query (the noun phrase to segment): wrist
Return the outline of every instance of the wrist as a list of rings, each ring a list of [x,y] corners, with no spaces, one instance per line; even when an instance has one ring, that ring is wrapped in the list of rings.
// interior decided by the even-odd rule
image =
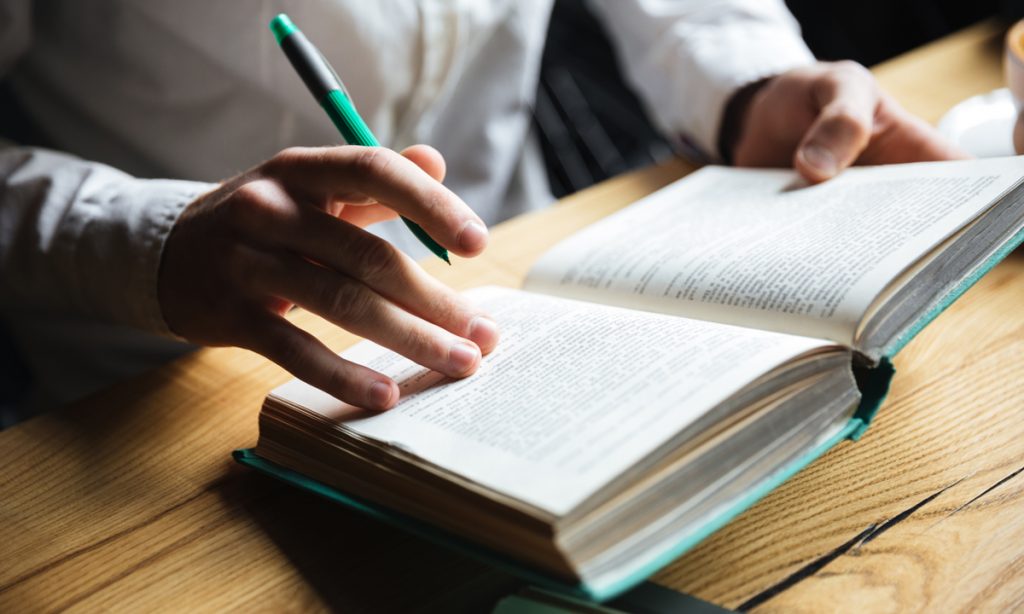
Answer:
[[[756,95],[773,77],[766,77],[742,86],[730,97],[724,109],[717,144],[720,157],[726,164],[733,165],[735,149],[743,133],[751,103]]]

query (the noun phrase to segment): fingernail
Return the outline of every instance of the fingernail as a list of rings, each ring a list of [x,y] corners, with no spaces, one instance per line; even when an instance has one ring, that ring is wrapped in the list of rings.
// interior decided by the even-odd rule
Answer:
[[[466,374],[476,365],[480,358],[480,350],[474,345],[466,343],[458,343],[450,347],[448,359],[451,374],[456,375],[461,375]]]
[[[475,253],[486,247],[488,240],[488,232],[482,225],[474,221],[470,221],[465,224],[459,235],[458,241],[461,248],[467,252]]]
[[[482,316],[477,316],[471,322],[469,330],[469,338],[476,343],[479,348],[483,351],[488,351],[494,347],[497,343],[499,338],[499,332],[497,324],[489,318]]]
[[[809,144],[802,149],[801,153],[806,163],[817,170],[822,174],[830,177],[835,175],[837,171],[837,164],[834,156],[831,151],[822,146],[814,144]]]
[[[379,381],[372,384],[369,393],[370,403],[373,408],[381,410],[391,407],[394,387],[390,383],[380,382]]]

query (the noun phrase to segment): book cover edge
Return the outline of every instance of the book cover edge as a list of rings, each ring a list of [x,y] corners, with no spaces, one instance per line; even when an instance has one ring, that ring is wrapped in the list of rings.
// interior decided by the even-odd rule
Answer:
[[[253,447],[234,450],[232,454],[235,461],[265,474],[391,525],[413,533],[427,540],[455,550],[502,569],[533,584],[554,589],[563,593],[598,601],[607,598],[591,592],[587,586],[582,584],[574,585],[538,571],[509,557],[421,520],[367,500],[347,493],[259,456]]]
[[[574,596],[597,602],[604,602],[617,596],[639,584],[714,533],[841,441],[849,438],[860,426],[860,421],[855,418],[841,429],[764,480],[712,519],[654,557],[637,570],[600,584],[571,584],[521,563],[493,550],[452,534],[426,522],[348,494],[294,471],[262,458],[252,448],[235,450],[232,455],[236,461],[299,488],[308,491],[439,544],[500,568],[528,582]]]
[[[852,430],[849,438],[855,441],[865,433],[885,398],[895,371],[891,360],[931,322],[947,309],[1014,250],[1024,242],[1024,227],[1021,227],[987,259],[935,301],[929,309],[917,320],[901,332],[882,352],[882,358],[876,367],[857,374],[857,382],[862,394],[862,399],[853,419],[860,422],[859,427]]]
[[[900,351],[928,325],[981,279],[985,275],[1006,258],[1010,253],[1024,242],[1024,225],[1015,232],[1015,234],[987,259],[967,276],[963,278],[933,304],[923,316],[905,329],[887,346],[883,350],[883,355],[890,359]]]

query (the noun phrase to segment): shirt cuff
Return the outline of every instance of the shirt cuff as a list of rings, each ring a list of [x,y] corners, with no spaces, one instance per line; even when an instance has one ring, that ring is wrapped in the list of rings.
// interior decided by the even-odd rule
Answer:
[[[724,40],[706,41],[695,46],[696,60],[702,65],[701,76],[694,85],[694,91],[689,105],[681,101],[678,107],[682,110],[680,122],[682,130],[706,155],[719,160],[718,141],[726,105],[734,94],[743,86],[815,62],[814,56],[796,33],[781,32],[777,25],[755,26],[722,32]],[[712,45],[716,46],[714,50],[708,49]]]
[[[158,298],[158,277],[164,247],[173,227],[183,210],[201,194],[213,188],[211,184],[188,181],[132,179],[114,184],[100,182],[93,190],[89,180],[83,185],[79,196],[82,206],[73,209],[82,219],[69,221],[68,230],[78,235],[77,241],[68,241],[68,245],[78,245],[77,260],[83,268],[107,267],[107,273],[80,271],[82,277],[93,281],[89,288],[82,288],[86,303],[96,306],[107,319],[160,335],[177,338],[165,322]]]

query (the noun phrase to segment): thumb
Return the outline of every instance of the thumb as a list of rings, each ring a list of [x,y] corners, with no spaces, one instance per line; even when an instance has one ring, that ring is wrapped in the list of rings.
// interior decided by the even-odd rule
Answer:
[[[848,70],[844,67],[825,74],[816,87],[816,101],[821,109],[818,116],[809,128],[795,154],[794,166],[800,174],[808,180],[815,183],[827,180],[854,163],[870,142],[873,129],[875,110],[879,102],[878,91],[870,77],[866,79],[860,74],[862,68]]]

